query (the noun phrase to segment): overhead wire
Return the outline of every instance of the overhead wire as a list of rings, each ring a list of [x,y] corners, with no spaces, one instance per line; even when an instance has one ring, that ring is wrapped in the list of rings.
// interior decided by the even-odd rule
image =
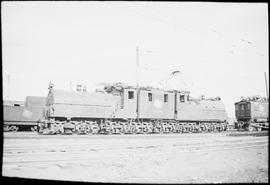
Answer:
[[[191,32],[199,34],[205,34],[210,32],[211,33],[215,33],[216,36],[220,39],[224,41],[232,40],[237,41],[237,40],[240,41],[247,43],[249,45],[251,45],[253,43],[247,39],[239,38],[234,38],[231,36],[227,36],[222,33],[222,32],[217,30],[210,27],[207,30],[206,28],[200,29],[196,29],[190,26],[185,26],[181,25],[175,21],[173,22],[175,23],[171,23],[171,21],[161,19],[155,16],[143,13],[140,12],[134,9],[129,7],[130,8],[120,6],[113,2],[102,2],[111,5],[118,8],[127,10],[130,13],[134,13],[140,16],[147,17],[157,21],[161,23],[169,25],[173,27],[174,28],[178,28],[185,31],[189,33]],[[148,6],[147,7],[156,12],[158,11]],[[171,16],[171,18],[168,19],[173,19],[172,18]],[[199,30],[201,31],[196,31]],[[168,18],[168,16],[166,17]]]

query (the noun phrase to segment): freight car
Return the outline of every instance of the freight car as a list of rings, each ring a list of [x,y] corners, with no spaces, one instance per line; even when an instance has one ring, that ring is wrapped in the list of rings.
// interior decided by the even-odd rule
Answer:
[[[20,101],[4,101],[3,109],[4,115],[3,113],[4,123],[4,131],[31,131],[29,130],[35,131],[37,128],[37,121],[43,118],[44,120],[44,113],[45,107],[46,97],[31,96],[27,96],[25,100],[25,101],[18,102]]]
[[[237,121],[236,123],[235,121],[235,127],[238,129],[242,129],[251,131],[254,130],[260,131],[264,129],[268,131],[269,125],[269,100],[258,96],[254,96],[254,97],[245,98],[240,101],[235,103],[235,114]]]
[[[48,134],[68,134],[76,133],[80,134],[97,133],[109,134],[156,133],[173,133],[196,132],[212,132],[223,131],[227,129],[227,114],[224,106],[219,97],[212,99],[190,99],[188,91],[178,91],[174,90],[170,91],[148,87],[141,87],[137,88],[130,86],[125,86],[120,83],[105,86],[103,90],[90,93],[86,92],[74,92],[54,89],[52,83],[49,87],[49,91],[46,104],[46,121],[39,123],[39,133]]]

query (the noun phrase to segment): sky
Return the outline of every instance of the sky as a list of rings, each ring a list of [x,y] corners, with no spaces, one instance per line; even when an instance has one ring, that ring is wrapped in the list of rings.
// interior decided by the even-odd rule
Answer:
[[[94,91],[100,83],[109,82],[121,82],[126,84],[158,87],[161,81],[168,78],[173,71],[181,71],[168,81],[169,88],[190,91],[193,98],[203,95],[210,97],[220,96],[230,117],[234,117],[234,103],[242,97],[255,95],[266,96],[266,91],[264,75],[265,71],[269,83],[268,8],[267,3],[236,3],[202,2],[109,2],[104,1],[88,2],[75,1],[71,2],[31,2],[1,2],[2,42],[2,59],[3,99],[16,100],[24,100],[26,96],[48,96],[48,82],[52,81],[56,89],[74,90],[77,84],[87,85],[87,92]]]

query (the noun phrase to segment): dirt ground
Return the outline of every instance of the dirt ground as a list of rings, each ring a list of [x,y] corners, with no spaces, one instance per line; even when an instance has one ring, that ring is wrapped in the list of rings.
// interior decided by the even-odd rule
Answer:
[[[4,133],[4,143],[2,176],[42,179],[94,182],[149,183],[233,183],[268,182],[268,136],[261,136],[259,137],[246,135],[238,136],[228,136],[228,133],[211,133],[147,135],[56,135],[52,136],[40,135],[36,133]]]

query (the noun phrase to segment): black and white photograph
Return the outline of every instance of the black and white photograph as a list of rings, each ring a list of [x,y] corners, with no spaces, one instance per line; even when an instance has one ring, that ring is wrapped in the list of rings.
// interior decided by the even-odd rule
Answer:
[[[161,184],[245,183],[268,183],[269,163],[268,151],[269,147],[269,58],[268,3],[258,2],[238,2],[124,1],[1,1],[2,74],[3,130],[2,167],[2,176],[10,180],[31,180],[51,182]]]

